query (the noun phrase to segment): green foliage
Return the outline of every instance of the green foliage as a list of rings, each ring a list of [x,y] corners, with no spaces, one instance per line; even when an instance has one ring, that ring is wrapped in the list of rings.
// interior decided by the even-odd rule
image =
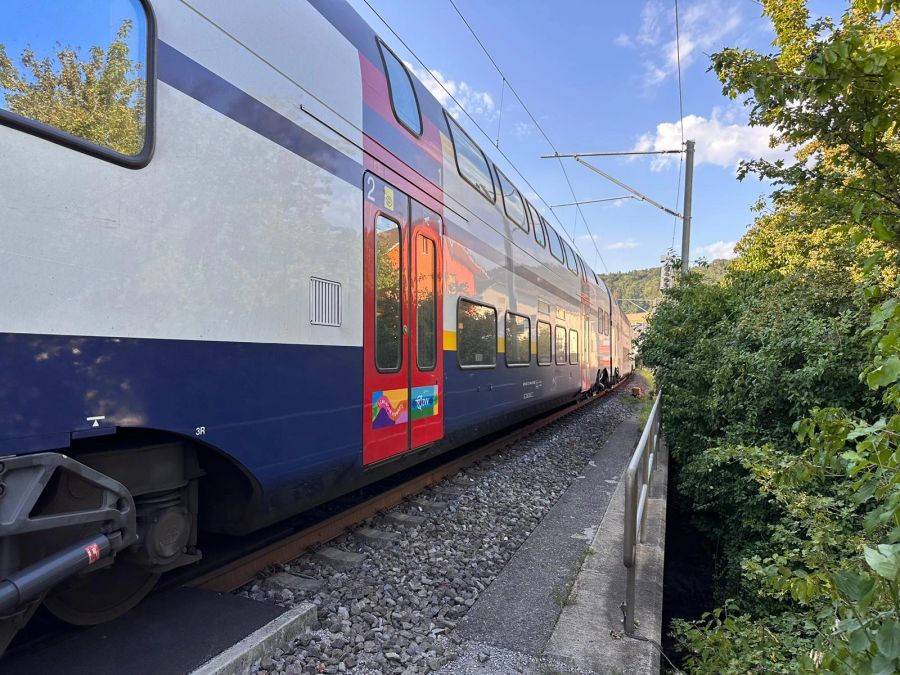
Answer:
[[[745,97],[751,107],[751,122],[776,128],[775,140],[794,147],[796,162],[747,162],[740,177],[754,173],[777,184],[769,211],[766,205],[743,241],[723,283],[706,287],[692,275],[667,295],[641,339],[640,351],[665,393],[664,424],[673,457],[682,465],[676,489],[690,501],[699,527],[716,540],[722,555],[717,599],[723,607],[694,623],[679,622],[673,628],[685,651],[687,669],[698,673],[763,672],[889,673],[900,672],[900,340],[900,301],[897,285],[900,236],[900,26],[893,1],[853,0],[839,23],[811,18],[805,0],[762,0],[763,9],[775,24],[777,53],[768,55],[729,48],[713,56],[713,66],[728,95]]]
[[[659,288],[660,282],[660,267],[651,267],[653,268],[642,269],[625,272],[600,275],[609,288],[616,300],[620,300],[624,298],[637,299],[642,299],[652,302],[656,301],[662,296]],[[728,260],[718,259],[707,263],[703,263],[699,268],[704,279],[711,283],[715,283],[722,279],[729,264]],[[625,309],[632,312],[631,308]]]
[[[79,48],[58,45],[54,56],[40,57],[27,47],[20,57],[21,68],[8,56],[4,45],[0,42],[0,89],[5,99],[5,107],[15,113],[127,155],[138,155],[143,148],[145,121],[145,68],[131,59],[127,39],[133,28],[131,20],[124,20],[109,47],[95,46],[89,47],[87,57],[83,59]]]

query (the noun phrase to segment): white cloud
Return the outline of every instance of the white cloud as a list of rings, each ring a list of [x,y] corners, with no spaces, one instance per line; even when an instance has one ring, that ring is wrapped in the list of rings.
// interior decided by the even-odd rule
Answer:
[[[678,43],[680,43],[680,58],[682,69],[688,68],[700,54],[713,51],[722,45],[724,38],[736,30],[743,23],[739,4],[725,0],[698,0],[683,7],[679,15],[680,40],[676,42],[675,20],[674,11],[668,3],[664,4],[658,0],[649,0],[642,8],[640,26],[634,36],[623,33],[615,38],[614,44],[621,47],[641,46],[646,48],[644,63],[643,83],[647,86],[657,86],[676,73],[678,65]]]
[[[699,247],[695,251],[696,257],[704,257],[710,260],[725,258],[726,259],[732,259],[737,256],[734,250],[737,241],[718,241],[711,244]]]
[[[413,66],[410,62],[405,62],[410,71],[420,80],[429,91],[454,117],[458,117],[461,112],[453,101],[454,97],[469,114],[492,118],[497,114],[495,103],[491,94],[486,91],[479,91],[464,81],[457,81],[446,77],[439,70],[433,69],[429,71]]]
[[[641,24],[636,39],[638,43],[648,46],[653,46],[657,45],[660,39],[662,30],[662,22],[665,20],[666,10],[660,0],[651,0],[644,5],[641,14]]]
[[[606,245],[605,248],[611,250],[633,249],[639,247],[640,243],[632,239],[628,239],[622,241],[614,242]]]
[[[529,136],[534,133],[536,129],[535,125],[529,122],[516,122],[513,128],[513,132],[517,137],[522,138]]]
[[[736,167],[741,160],[761,158],[772,160],[790,157],[785,147],[770,148],[770,140],[773,130],[767,127],[750,126],[742,122],[739,110],[735,108],[723,109],[716,107],[709,118],[696,115],[684,116],[684,138],[696,140],[695,165],[708,164],[729,168]],[[658,123],[655,132],[643,134],[634,146],[634,150],[644,151],[678,149],[681,145],[681,129],[679,121]],[[660,171],[678,162],[678,155],[659,155],[652,160],[651,167],[652,171]]]

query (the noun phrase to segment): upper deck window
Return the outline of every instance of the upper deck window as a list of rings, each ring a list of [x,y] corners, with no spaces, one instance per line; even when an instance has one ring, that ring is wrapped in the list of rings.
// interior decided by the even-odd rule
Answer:
[[[528,207],[531,217],[534,233],[534,237],[538,245],[542,247],[546,247],[546,242],[543,228],[540,217],[532,205],[528,202]]]
[[[379,45],[387,77],[392,107],[396,118],[406,129],[416,136],[420,136],[422,132],[422,120],[413,82],[408,70],[399,59],[383,42],[379,41]]]
[[[0,122],[92,155],[136,168],[146,165],[152,152],[152,130],[148,121],[153,119],[153,80],[151,47],[155,31],[151,17],[140,0],[98,0],[88,3],[75,3],[65,0],[50,0],[38,3],[25,0],[9,0],[0,4]]]
[[[458,170],[462,178],[468,182],[490,202],[495,203],[496,199],[495,189],[489,166],[484,154],[476,144],[451,116],[445,113],[450,128],[452,141]]]
[[[566,252],[566,264],[569,270],[574,274],[578,275],[578,271],[576,259],[574,251],[568,243],[564,241],[562,241],[564,247]]]
[[[513,186],[502,172],[496,171],[501,191],[506,215],[519,227],[527,233],[528,231],[528,223],[526,215],[524,203],[518,190]]]
[[[589,277],[587,271],[587,267],[581,257],[577,256],[579,270],[582,278],[584,281],[588,281]]]
[[[553,228],[544,220],[544,224],[549,241],[551,254],[559,261],[565,263],[565,257],[559,236]]]

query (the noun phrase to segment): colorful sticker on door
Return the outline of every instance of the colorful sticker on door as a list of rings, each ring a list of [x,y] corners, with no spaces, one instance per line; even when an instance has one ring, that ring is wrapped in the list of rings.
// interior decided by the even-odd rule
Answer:
[[[377,391],[372,393],[372,429],[383,428],[406,423],[408,422],[408,390],[404,389]]]
[[[438,395],[438,385],[417,387],[412,389],[411,402],[412,420],[421,419],[438,415],[439,406]]]

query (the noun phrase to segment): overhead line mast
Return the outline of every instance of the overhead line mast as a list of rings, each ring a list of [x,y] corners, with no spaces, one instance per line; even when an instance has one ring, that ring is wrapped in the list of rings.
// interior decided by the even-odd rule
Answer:
[[[684,150],[636,151],[612,151],[542,155],[542,159],[554,159],[571,158],[630,193],[640,201],[645,202],[682,221],[683,225],[682,236],[682,274],[686,273],[689,267],[689,256],[692,198],[693,169],[695,146],[694,140],[686,140]],[[681,154],[684,153],[686,166],[685,177],[684,210],[682,214],[661,204],[643,193],[583,159],[585,157],[664,154]]]

